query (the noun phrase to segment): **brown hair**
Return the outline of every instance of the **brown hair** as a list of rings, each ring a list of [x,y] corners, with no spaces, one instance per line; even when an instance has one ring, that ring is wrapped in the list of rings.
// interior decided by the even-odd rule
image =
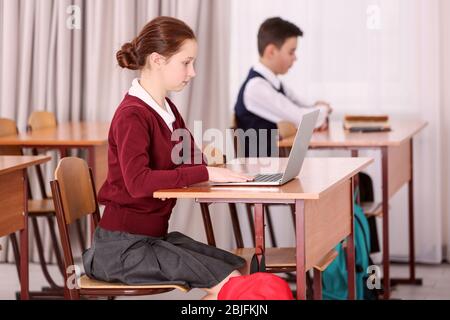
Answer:
[[[274,44],[279,50],[288,38],[295,37],[303,37],[303,31],[298,27],[294,24],[288,21],[282,19],[278,17],[274,17],[266,20],[260,27],[258,34],[258,49],[260,56],[263,56],[264,52],[266,48],[269,44]]]
[[[145,66],[147,57],[154,52],[162,55],[167,58],[169,58],[178,52],[184,42],[189,39],[196,39],[195,35],[191,28],[182,21],[171,17],[162,16],[154,19],[147,24],[136,38],[132,41],[124,44],[121,49],[117,52],[116,57],[119,65],[123,68],[127,68],[133,70],[137,70],[141,69]]]

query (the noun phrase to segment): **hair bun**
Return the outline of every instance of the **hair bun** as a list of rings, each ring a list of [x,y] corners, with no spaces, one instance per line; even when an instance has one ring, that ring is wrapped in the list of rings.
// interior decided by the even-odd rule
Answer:
[[[122,68],[127,68],[133,70],[138,70],[139,68],[138,55],[136,51],[135,45],[133,43],[127,42],[129,43],[125,43],[117,53],[116,56],[118,63]]]

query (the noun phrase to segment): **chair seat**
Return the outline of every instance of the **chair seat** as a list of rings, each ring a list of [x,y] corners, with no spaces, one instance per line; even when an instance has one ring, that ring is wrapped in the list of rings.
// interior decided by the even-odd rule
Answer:
[[[266,268],[271,269],[278,269],[282,268],[287,269],[296,267],[296,248],[291,247],[289,248],[266,248],[265,253],[265,260]],[[335,249],[330,250],[314,267],[316,270],[324,271],[334,260],[337,257],[338,253]],[[243,258],[247,261],[250,261],[253,256],[255,252],[255,248],[237,248],[231,252]]]
[[[295,248],[291,247],[292,248],[266,248],[265,253],[265,260],[266,268],[296,268],[296,252]],[[253,256],[255,252],[255,248],[238,248],[233,250],[232,249],[232,253],[241,257],[248,261],[250,261]]]
[[[55,211],[54,204],[52,199],[48,199],[36,200],[32,199],[34,200],[28,200],[28,212],[30,216],[49,213],[54,213]]]
[[[80,278],[80,285],[81,289],[88,289],[93,290],[91,289],[106,290],[120,290],[151,289],[177,289],[183,292],[187,292],[190,290],[186,287],[181,285],[130,285],[119,283],[112,283],[95,280],[90,278],[83,274]]]

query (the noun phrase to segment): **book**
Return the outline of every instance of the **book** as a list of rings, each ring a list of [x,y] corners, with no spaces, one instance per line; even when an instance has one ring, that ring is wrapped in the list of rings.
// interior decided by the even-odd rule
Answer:
[[[353,132],[383,132],[390,131],[391,129],[389,121],[389,116],[385,115],[346,115],[344,118],[344,129]]]

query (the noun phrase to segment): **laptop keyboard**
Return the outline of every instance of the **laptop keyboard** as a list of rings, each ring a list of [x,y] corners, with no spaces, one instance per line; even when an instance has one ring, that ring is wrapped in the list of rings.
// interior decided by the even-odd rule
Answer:
[[[253,182],[276,182],[282,179],[283,175],[282,173],[279,173],[275,174],[257,174],[254,178]]]

